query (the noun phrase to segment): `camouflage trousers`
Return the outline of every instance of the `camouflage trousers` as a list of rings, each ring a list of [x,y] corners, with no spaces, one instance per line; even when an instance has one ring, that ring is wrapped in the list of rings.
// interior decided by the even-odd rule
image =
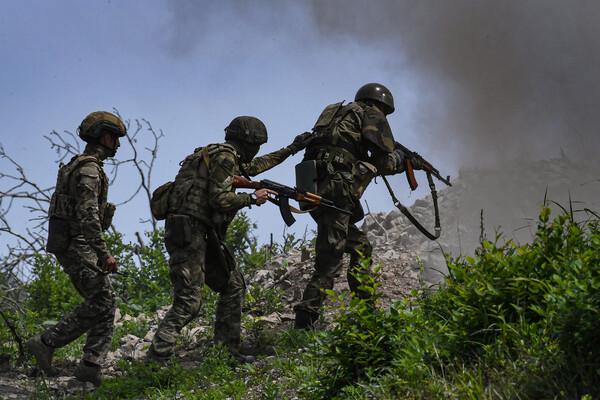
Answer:
[[[357,272],[368,273],[369,269],[365,271],[360,264],[361,257],[371,258],[372,247],[365,234],[354,224],[350,223],[350,216],[333,212],[318,212],[310,213],[317,224],[315,271],[303,293],[302,300],[294,308],[296,312],[304,312],[317,317],[321,307],[326,297],[324,290],[333,288],[335,278],[341,271],[344,252],[350,254],[350,265],[347,271],[347,278],[349,286],[352,292],[361,297],[365,298],[369,295],[358,289],[359,283],[353,275]]]
[[[168,357],[172,355],[176,340],[184,326],[198,316],[201,304],[201,290],[205,281],[205,266],[213,260],[206,260],[207,249],[206,234],[206,229],[201,222],[189,218],[191,236],[182,239],[178,233],[180,229],[173,226],[172,221],[168,218],[166,222],[166,229],[165,242],[170,258],[169,263],[171,280],[173,287],[173,305],[160,323],[153,339],[151,349],[157,356]],[[233,349],[239,348],[241,327],[241,311],[245,288],[243,278],[238,269],[231,272],[227,287],[220,295],[217,305],[214,330],[215,342],[221,342]]]
[[[42,335],[42,340],[49,346],[56,348],[62,347],[70,343],[82,335],[87,333],[83,359],[88,362],[100,365],[109,348],[113,331],[115,308],[115,296],[108,276],[98,271],[96,254],[86,243],[84,238],[77,236],[71,240],[69,247],[65,253],[57,254],[56,257],[80,295],[84,298],[84,302],[78,306],[58,323],[45,331]]]

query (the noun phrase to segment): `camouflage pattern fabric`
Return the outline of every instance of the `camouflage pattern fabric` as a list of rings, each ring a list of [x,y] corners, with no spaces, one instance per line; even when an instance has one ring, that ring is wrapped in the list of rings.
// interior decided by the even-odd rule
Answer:
[[[235,193],[233,185],[233,176],[245,173],[255,175],[265,171],[283,162],[292,152],[285,148],[254,159],[249,163],[242,164],[235,147],[229,143],[209,145],[202,149],[210,154],[206,174],[197,174],[193,186],[205,187],[206,193],[199,194],[194,197],[195,202],[181,202],[177,199],[169,200],[171,204],[186,204],[185,210],[171,209],[166,221],[166,245],[170,258],[169,262],[173,287],[173,305],[159,325],[150,349],[157,357],[168,357],[172,355],[176,340],[182,328],[197,316],[201,303],[201,289],[205,279],[207,246],[206,242],[207,220],[216,229],[220,237],[224,237],[228,227],[238,210],[252,204],[252,197],[247,193]],[[244,279],[237,267],[231,272],[227,287],[219,296],[215,321],[215,342],[223,343],[233,350],[237,350],[240,344],[241,320],[241,312],[245,289]],[[181,228],[181,224],[189,224],[189,228]],[[191,213],[177,213],[192,209]],[[208,183],[198,182],[205,178]],[[201,220],[198,215],[205,216]]]
[[[103,215],[106,204],[108,185],[108,181],[104,173],[101,160],[105,159],[105,150],[99,145],[88,144],[84,153],[85,156],[92,156],[96,161],[82,163],[66,178],[69,182],[60,182],[60,174],[57,187],[67,187],[65,195],[75,199],[74,209],[69,219],[68,248],[63,252],[57,253],[56,257],[78,292],[84,298],[84,303],[78,306],[58,323],[45,331],[42,335],[43,341],[48,345],[55,348],[64,346],[87,332],[87,337],[83,359],[91,363],[100,364],[108,349],[112,336],[115,307],[115,296],[108,276],[100,272],[97,260],[104,260],[109,254],[106,244],[101,236]]]
[[[109,276],[98,271],[96,254],[83,238],[73,238],[67,252],[56,256],[78,292],[84,298],[84,303],[79,305],[57,324],[51,327],[42,334],[42,338],[45,344],[55,348],[63,347],[87,332],[86,344],[85,342],[83,360],[95,364],[100,365],[109,348],[113,331],[113,323],[115,311],[115,298]]]
[[[359,269],[360,256],[371,257],[372,247],[365,234],[354,225],[365,216],[360,203],[360,197],[373,176],[376,167],[376,173],[386,175],[401,172],[402,164],[393,150],[394,140],[385,115],[380,110],[359,101],[340,107],[339,103],[326,108],[315,126],[326,128],[317,130],[317,137],[307,148],[304,160],[318,160],[319,169],[317,186],[319,194],[334,201],[337,206],[353,211],[353,216],[327,211],[316,210],[310,213],[317,225],[315,270],[303,294],[302,300],[294,307],[299,322],[298,313],[309,314],[315,321],[325,297],[324,290],[333,288],[334,278],[341,272],[343,253],[350,253],[350,266],[347,273],[350,289],[359,296],[366,297],[358,289],[358,283],[352,274]],[[338,109],[334,117],[330,114],[332,110]],[[368,164],[371,169],[363,167]]]

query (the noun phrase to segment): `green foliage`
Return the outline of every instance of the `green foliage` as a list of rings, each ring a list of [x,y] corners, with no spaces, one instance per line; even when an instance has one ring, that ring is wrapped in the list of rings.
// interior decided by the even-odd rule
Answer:
[[[119,270],[124,275],[113,275],[113,283],[119,302],[118,306],[124,313],[137,314],[141,312],[152,312],[171,301],[171,286],[168,262],[164,245],[164,229],[145,233],[147,240],[143,246],[130,243],[124,243],[121,234],[115,233],[108,236],[107,240],[110,250],[118,260],[120,266]]]
[[[252,244],[254,236],[252,235],[254,229],[256,229],[256,224],[252,222],[244,211],[238,212],[227,230],[225,242],[232,251],[235,258],[238,262],[242,260]]]
[[[585,223],[576,223],[572,213],[565,213],[550,220],[550,210],[543,208],[536,236],[532,244],[518,246],[509,241],[501,244],[484,240],[474,256],[449,261],[449,275],[441,289],[427,297],[415,293],[415,299],[395,304],[387,311],[372,308],[371,303],[354,298],[342,305],[330,334],[323,339],[323,348],[314,354],[323,358],[326,368],[314,397],[359,398],[370,396],[381,398],[578,398],[587,394],[599,397],[600,390],[595,383],[600,379],[600,282],[600,232],[598,218],[593,218]],[[365,286],[375,289],[377,284],[363,277]]]
[[[33,310],[41,317],[51,320],[59,318],[63,314],[67,312],[80,302],[80,297],[72,284],[68,275],[63,272],[61,267],[55,260],[53,256],[37,254],[34,259],[34,264],[31,274],[31,279],[25,286],[25,290],[27,294],[26,308]]]

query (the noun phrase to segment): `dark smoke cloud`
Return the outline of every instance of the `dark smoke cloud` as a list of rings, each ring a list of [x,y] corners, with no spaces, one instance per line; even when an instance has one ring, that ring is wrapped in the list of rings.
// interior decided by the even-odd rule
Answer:
[[[381,48],[389,53],[390,71],[411,71],[421,92],[429,94],[420,105],[421,118],[432,117],[426,124],[430,142],[443,148],[452,145],[445,140],[458,140],[460,155],[465,163],[499,161],[526,156],[545,159],[559,154],[561,147],[569,157],[597,158],[600,140],[600,0],[388,0],[384,1],[314,0],[311,4],[312,13],[325,40],[347,40]]]

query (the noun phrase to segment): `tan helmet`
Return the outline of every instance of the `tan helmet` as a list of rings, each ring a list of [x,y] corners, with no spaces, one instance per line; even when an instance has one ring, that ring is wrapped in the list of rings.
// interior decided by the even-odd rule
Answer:
[[[390,91],[384,85],[377,83],[369,83],[362,86],[357,92],[355,97],[355,101],[362,100],[373,100],[378,102],[384,105],[387,109],[385,114],[390,114],[394,112],[394,102],[393,97]]]
[[[267,131],[266,127],[262,121],[255,117],[249,116],[238,116],[232,120],[228,126],[224,129],[226,133],[225,140],[236,139],[244,141],[248,143],[261,145],[267,142]]]
[[[107,132],[119,137],[125,136],[127,130],[125,125],[119,117],[112,113],[104,111],[95,111],[86,116],[79,126],[78,131],[80,138],[86,142],[95,142],[99,140],[103,133]]]

